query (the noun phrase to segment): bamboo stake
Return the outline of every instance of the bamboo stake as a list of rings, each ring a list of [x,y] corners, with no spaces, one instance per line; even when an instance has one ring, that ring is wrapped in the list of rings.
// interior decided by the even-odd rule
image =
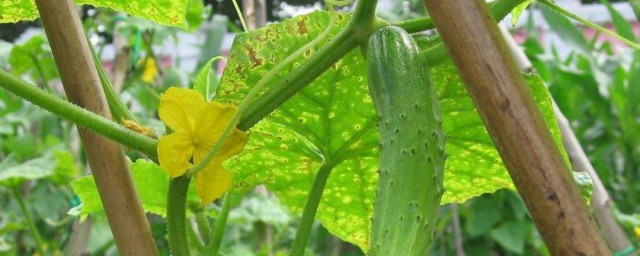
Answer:
[[[157,251],[154,241],[151,236],[150,228],[134,186],[131,177],[122,147],[118,144],[104,137],[83,128],[78,128],[95,181],[117,246],[121,255],[157,255]],[[74,103],[100,115],[112,118],[100,85],[100,81],[76,8],[71,0],[35,0],[44,27],[68,98]]]
[[[611,255],[588,210],[580,195],[569,170],[561,156],[542,117],[533,100],[501,36],[495,21],[482,0],[423,0],[423,1],[451,55],[472,98],[505,164],[514,183],[548,248],[553,255]]]
[[[558,107],[554,101],[553,106],[559,128],[562,134],[563,144],[567,152],[573,167],[573,172],[584,172],[588,173],[592,180],[594,189],[591,199],[591,206],[596,221],[601,230],[606,241],[613,252],[623,252],[633,247],[623,229],[615,219],[612,213],[613,201],[605,188],[596,171],[589,160],[572,129],[567,119]],[[502,23],[499,27],[511,53],[515,60],[519,69],[525,72],[535,72],[534,67],[525,54]],[[637,254],[632,251],[625,256],[636,256]]]

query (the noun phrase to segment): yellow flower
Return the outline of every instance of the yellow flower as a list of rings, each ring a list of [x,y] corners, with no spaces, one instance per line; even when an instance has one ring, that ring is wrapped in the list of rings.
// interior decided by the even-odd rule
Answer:
[[[155,59],[151,57],[150,57],[146,59],[142,76],[142,80],[148,83],[153,83],[154,79],[158,72]]]
[[[203,160],[210,150],[215,144],[236,111],[236,107],[215,102],[205,103],[204,97],[195,90],[171,87],[161,96],[159,111],[160,118],[174,132],[160,138],[158,146],[158,156],[161,167],[173,177],[181,176],[189,169]],[[235,128],[233,132],[227,139],[222,147],[207,166],[196,174],[196,190],[202,200],[203,206],[222,196],[231,186],[232,174],[222,166],[223,161],[241,152],[247,141],[247,134]]]
[[[637,237],[640,237],[640,226],[636,226],[635,228],[634,226],[634,232]]]

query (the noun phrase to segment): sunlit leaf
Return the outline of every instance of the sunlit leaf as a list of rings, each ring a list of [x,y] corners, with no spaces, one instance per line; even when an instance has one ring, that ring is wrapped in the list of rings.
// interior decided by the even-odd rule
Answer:
[[[162,216],[166,215],[167,195],[170,180],[170,176],[157,165],[155,163],[144,160],[139,160],[131,165],[131,170],[136,189],[145,210],[147,212]],[[70,184],[75,194],[79,196],[83,204],[79,206],[81,210],[73,209],[72,211],[82,215],[100,212],[104,210],[93,176],[85,176],[74,180]],[[199,198],[195,193],[195,189],[189,189],[188,199],[188,203],[196,205],[199,204]]]
[[[511,22],[514,27],[517,23],[518,19],[524,10],[527,9],[528,6],[534,2],[536,1],[534,0],[526,0],[514,8],[511,13],[512,17]]]
[[[307,195],[319,166],[324,162],[336,164],[328,181],[316,216],[332,233],[365,249],[368,243],[373,198],[377,180],[378,154],[378,134],[374,109],[368,94],[365,62],[359,50],[354,50],[308,86],[252,129],[250,142],[242,155],[227,162],[227,166],[235,172],[235,191],[239,193],[249,190],[258,184],[265,184],[269,190],[276,194],[289,209],[298,213],[302,211]],[[446,147],[449,158],[446,165],[443,203],[464,201],[471,197],[494,191],[500,188],[513,186],[501,160],[452,64],[446,63],[431,69],[433,80],[439,94],[445,130],[449,137]],[[324,13],[317,12],[312,14],[295,18],[237,37],[218,92],[218,99],[237,103],[275,64],[318,35],[326,26],[329,17]],[[559,133],[555,122],[548,94],[539,77],[525,76],[546,120],[552,125],[556,142],[560,144]],[[300,58],[294,66],[315,53],[317,47]],[[340,19],[336,29],[344,25],[344,19]],[[284,73],[293,67],[289,66]]]
[[[137,1],[115,0],[76,0],[75,4],[89,4],[98,7],[107,7],[133,15],[148,19],[155,22],[162,24],[181,27],[186,27],[187,0],[161,0]],[[11,23],[23,20],[33,20],[39,16],[34,0],[0,0],[0,23]]]

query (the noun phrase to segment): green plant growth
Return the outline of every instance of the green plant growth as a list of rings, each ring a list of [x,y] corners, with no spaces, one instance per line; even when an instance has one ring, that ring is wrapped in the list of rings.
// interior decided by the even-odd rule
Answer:
[[[84,24],[89,33],[106,27],[132,47],[123,69],[125,80],[111,82],[101,63],[96,63],[115,122],[102,118],[62,99],[52,83],[58,76],[44,38],[35,37],[23,45],[15,45],[9,59],[10,73],[0,69],[0,164],[0,183],[14,195],[1,197],[25,216],[21,223],[13,216],[1,217],[0,252],[51,254],[56,248],[76,246],[52,240],[42,234],[41,216],[33,217],[22,195],[39,179],[49,177],[55,185],[69,184],[82,203],[67,206],[71,208],[69,220],[95,218],[96,227],[104,226],[103,207],[92,176],[77,177],[73,160],[85,166],[82,155],[47,151],[50,134],[61,134],[65,148],[79,147],[68,122],[59,121],[58,116],[121,143],[126,149],[138,195],[146,212],[154,214],[150,219],[155,240],[164,255],[170,247],[171,254],[244,255],[251,252],[299,255],[322,251],[307,240],[318,240],[330,233],[353,245],[349,253],[381,251],[381,255],[403,251],[407,256],[428,254],[433,229],[437,229],[438,205],[460,201],[514,186],[453,64],[447,58],[444,46],[438,38],[414,42],[407,34],[434,28],[429,16],[391,23],[375,16],[376,1],[357,1],[353,13],[337,13],[333,7],[349,5],[352,1],[326,0],[328,12],[317,11],[236,35],[221,79],[212,71],[219,60],[219,46],[205,45],[195,72],[163,65],[153,46],[167,39],[177,40],[176,31],[196,29],[201,23],[209,23],[207,43],[219,44],[227,21],[223,19],[203,20],[208,12],[199,1],[156,0],[143,2],[99,1],[77,2],[127,11],[132,17],[111,18],[109,9]],[[559,148],[561,142],[548,91],[539,75],[522,75]],[[1,1],[0,22],[13,22],[38,16],[32,1]],[[490,232],[494,240],[511,252],[522,252],[524,236],[509,236],[523,225],[515,222]],[[278,207],[259,207],[251,228],[237,215],[257,198]],[[489,4],[498,21],[525,1],[499,0]],[[414,232],[417,240],[405,246],[383,233],[389,223],[402,232]],[[252,231],[265,246],[240,245],[231,236],[244,237]],[[28,229],[31,239],[12,248],[7,241],[20,241],[24,236],[10,237],[4,234]],[[268,211],[302,214],[298,223],[267,215]],[[95,243],[88,249],[97,254],[113,250],[113,243]],[[37,124],[38,138],[30,137],[26,124]],[[262,184],[271,194],[256,197],[254,189]],[[394,219],[397,212],[407,215],[407,221]],[[37,112],[41,122],[25,121]],[[414,187],[421,187],[422,200],[418,201]],[[377,176],[395,168],[389,179]],[[94,45],[99,54],[105,42]],[[418,131],[396,134],[397,129]],[[42,108],[58,117],[42,114]],[[525,215],[521,206],[517,220]],[[175,26],[170,29],[153,23]],[[36,87],[20,78],[37,83]],[[47,125],[54,118],[55,126]],[[413,111],[417,106],[425,111]]]

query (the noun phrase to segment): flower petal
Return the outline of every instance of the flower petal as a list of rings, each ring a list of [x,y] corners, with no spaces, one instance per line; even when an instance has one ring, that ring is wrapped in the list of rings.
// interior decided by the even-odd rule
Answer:
[[[193,145],[191,144],[191,140],[185,133],[177,132],[172,134],[166,135],[160,138],[158,144],[158,156],[161,167],[173,177],[176,177],[184,174],[187,170],[193,166],[190,162],[194,149]]]
[[[196,174],[196,191],[201,198],[201,206],[204,206],[219,198],[230,189],[232,182],[232,173],[225,169],[220,162],[211,162],[206,168]]]
[[[199,139],[207,148],[211,148],[215,143],[223,132],[227,125],[231,120],[237,109],[235,106],[231,105],[223,104],[216,102],[209,102],[199,114],[197,118],[196,129],[194,137]]]
[[[166,92],[161,95],[159,110],[159,115],[161,120],[174,131],[179,132],[184,132],[188,134],[193,134],[197,117],[200,112],[206,105],[204,98],[199,92],[189,89],[174,87],[170,87]]]
[[[248,135],[244,132],[238,129],[234,129],[233,133],[228,137],[220,151],[213,157],[219,161],[223,161],[229,158],[242,152],[248,140]]]

